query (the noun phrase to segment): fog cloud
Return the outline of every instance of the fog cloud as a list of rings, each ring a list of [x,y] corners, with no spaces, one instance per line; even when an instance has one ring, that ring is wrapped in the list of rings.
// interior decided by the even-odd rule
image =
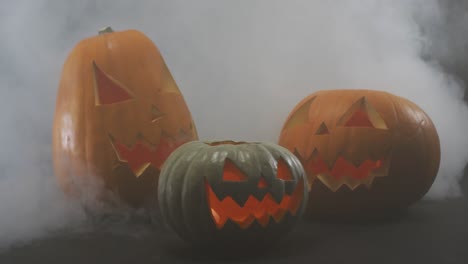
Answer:
[[[438,130],[441,141],[442,159],[439,175],[427,197],[438,199],[460,194],[458,182],[468,158],[468,110],[462,99],[465,90],[461,82],[440,66],[460,61],[461,47],[467,43],[462,30],[468,23],[461,12],[450,23],[458,25],[458,34],[451,33],[459,46],[452,48],[454,42],[444,41],[444,28],[450,13],[435,0],[363,1],[284,1],[260,0],[218,1],[214,0],[130,1],[93,0],[73,1],[47,0],[0,1],[0,117],[2,149],[0,153],[0,246],[37,237],[51,230],[79,222],[82,216],[79,209],[67,203],[56,185],[51,166],[51,129],[55,104],[55,98],[62,65],[68,53],[79,40],[96,34],[101,27],[111,25],[115,30],[138,29],[148,35],[159,47],[191,110],[197,125],[201,139],[225,139],[259,141],[277,141],[282,124],[293,107],[305,96],[320,89],[359,88],[382,90],[406,97],[419,105],[431,116]]]

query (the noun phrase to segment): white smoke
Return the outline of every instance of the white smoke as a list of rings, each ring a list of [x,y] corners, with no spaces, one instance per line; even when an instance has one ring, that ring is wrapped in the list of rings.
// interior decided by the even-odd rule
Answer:
[[[79,40],[96,34],[99,28],[109,25],[118,30],[133,28],[143,31],[158,45],[191,110],[202,139],[225,139],[259,141],[276,141],[288,113],[302,98],[319,89],[358,88],[385,90],[412,100],[425,110],[435,122],[441,140],[442,160],[439,175],[427,197],[436,199],[460,195],[458,182],[468,158],[468,110],[462,99],[464,91],[459,81],[440,67],[452,61],[460,61],[462,46],[466,44],[463,29],[468,23],[462,13],[451,23],[458,25],[457,46],[452,48],[453,42],[443,41],[447,17],[451,15],[436,0],[364,1],[281,1],[277,0],[233,1],[200,0],[140,1],[85,0],[81,1],[46,0],[0,1],[0,123],[0,139],[3,150],[0,154],[0,246],[41,236],[50,230],[76,223],[81,217],[79,210],[64,201],[62,193],[56,186],[51,167],[50,146],[55,97],[61,68],[67,54]],[[430,53],[436,54],[428,59],[422,55]]]

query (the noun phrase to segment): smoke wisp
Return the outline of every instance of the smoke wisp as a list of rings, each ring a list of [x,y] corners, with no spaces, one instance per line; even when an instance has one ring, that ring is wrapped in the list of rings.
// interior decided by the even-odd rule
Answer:
[[[83,216],[79,208],[66,202],[61,191],[57,188],[51,167],[51,130],[57,89],[61,68],[67,54],[79,40],[96,34],[99,28],[109,25],[118,30],[133,28],[146,33],[159,47],[191,110],[201,139],[225,139],[276,142],[282,125],[291,109],[305,96],[320,89],[358,88],[384,90],[413,100],[428,113],[437,127],[441,141],[442,161],[438,177],[427,197],[437,199],[460,195],[458,182],[468,158],[468,109],[463,100],[464,82],[441,67],[452,62],[464,65],[461,59],[467,42],[462,33],[468,24],[463,12],[454,17],[436,0],[364,1],[288,1],[270,0],[242,1],[190,0],[156,1],[89,0],[77,1],[39,0],[0,1],[0,117],[2,150],[0,154],[0,247],[42,236],[51,230],[80,223]],[[447,35],[447,25],[457,25],[458,34]],[[450,38],[458,41],[443,41]]]

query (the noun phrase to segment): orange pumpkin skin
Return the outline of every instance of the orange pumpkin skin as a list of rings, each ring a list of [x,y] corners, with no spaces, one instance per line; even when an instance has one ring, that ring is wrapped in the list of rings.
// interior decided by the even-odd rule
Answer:
[[[139,31],[128,30],[119,32],[106,32],[79,42],[71,52],[64,64],[57,96],[53,128],[53,158],[56,177],[63,190],[67,193],[73,195],[91,191],[91,184],[103,183],[104,187],[97,195],[103,199],[108,190],[118,194],[119,198],[133,206],[141,206],[147,197],[157,189],[157,182],[162,164],[172,151],[183,143],[198,139],[197,133],[189,110],[159,51],[152,41]]]
[[[369,90],[328,90],[314,93],[305,98],[293,109],[282,129],[279,143],[297,155],[304,167],[309,181],[309,202],[305,214],[307,218],[339,217],[380,217],[406,208],[423,197],[434,181],[438,171],[440,160],[440,145],[438,135],[434,125],[428,115],[420,108],[408,100],[386,92]]]

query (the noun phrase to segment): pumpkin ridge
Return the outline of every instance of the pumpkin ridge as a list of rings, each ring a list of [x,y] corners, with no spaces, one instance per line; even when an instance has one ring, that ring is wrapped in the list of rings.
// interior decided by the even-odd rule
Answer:
[[[177,192],[173,187],[169,188],[170,182],[167,177],[165,177],[160,173],[158,188],[158,198],[161,209],[161,213],[167,217],[165,222],[169,224],[177,233],[181,232],[185,230],[183,224],[177,222],[177,217],[175,217],[174,210],[179,208],[171,208],[170,204],[172,200],[171,199],[174,191]],[[175,154],[170,156],[166,162],[170,163],[174,162],[178,165],[178,156],[176,152]],[[173,170],[179,166],[169,166],[169,175],[173,175]],[[167,170],[167,166],[163,166],[163,170]],[[178,177],[175,173],[173,177]]]
[[[180,192],[181,198],[180,205],[179,203],[178,209],[181,213],[182,218],[179,220],[182,225],[178,225],[184,229],[183,233],[188,237],[194,237],[194,232],[198,231],[204,232],[201,230],[193,229],[191,223],[197,219],[199,219],[196,216],[190,217],[187,212],[189,211],[186,209],[192,205],[190,204],[191,200],[190,197],[188,200],[185,196],[188,194],[188,190],[190,183],[191,177],[186,176],[193,170],[193,168],[199,164],[195,163],[199,160],[200,156],[204,155],[206,154],[202,152],[198,152],[194,155],[193,155],[189,161],[185,171],[183,175],[181,176],[182,180],[180,184],[181,188]],[[183,162],[181,159],[178,159],[174,165],[175,166]],[[196,171],[203,170],[203,166]],[[194,146],[198,145],[197,142],[194,142]],[[201,198],[206,199],[203,194]],[[181,157],[185,153],[180,153]],[[196,224],[200,227],[201,225]]]

